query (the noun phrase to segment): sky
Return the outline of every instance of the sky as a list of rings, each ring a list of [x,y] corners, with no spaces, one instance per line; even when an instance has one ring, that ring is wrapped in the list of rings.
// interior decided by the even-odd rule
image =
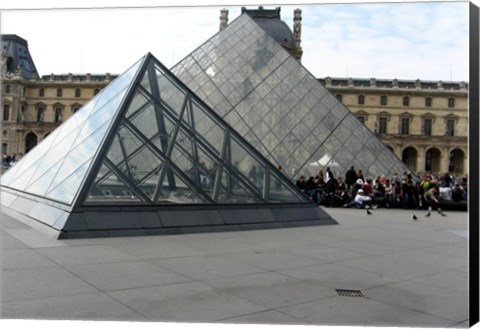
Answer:
[[[174,2],[176,7],[166,7],[167,1],[153,0],[135,0],[33,1],[15,0],[0,4],[0,30],[2,34],[16,34],[28,41],[30,52],[40,75],[73,73],[78,74],[120,74],[149,51],[166,66],[170,68],[219,31],[219,17],[221,8],[228,9],[230,22],[240,15],[242,5],[248,8],[257,8],[257,4],[249,5],[244,1],[199,1],[178,0]],[[292,29],[293,25],[293,9],[302,8],[302,64],[316,77],[340,77],[442,81],[469,81],[469,3],[456,1],[438,2],[387,2],[371,3],[367,1],[347,3],[312,1],[308,4],[297,1],[291,6],[281,2],[261,2],[267,10],[281,5],[281,17]]]

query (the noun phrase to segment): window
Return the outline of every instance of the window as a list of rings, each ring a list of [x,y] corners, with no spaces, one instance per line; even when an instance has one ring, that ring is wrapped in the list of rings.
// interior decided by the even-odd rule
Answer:
[[[451,119],[448,119],[446,125],[447,123],[446,130],[446,136],[452,137],[454,136],[454,132],[455,120]]]
[[[94,91],[94,95],[97,95],[100,91],[100,89],[96,88]]]
[[[62,109],[61,107],[57,107],[56,109],[55,107],[55,122],[57,123],[61,123],[62,121]]]
[[[432,119],[428,118],[429,119],[424,119],[423,132],[424,136],[431,136],[432,132]]]
[[[382,95],[380,99],[380,103],[382,106],[386,106],[387,104],[387,96],[383,95],[383,97]]]
[[[44,97],[45,96],[45,92],[44,88],[40,88],[39,91],[39,97]]]
[[[37,122],[43,122],[44,118],[44,108],[42,107],[37,107]]]
[[[425,97],[425,106],[427,107],[431,107],[432,105],[432,99],[431,97],[427,97],[426,99]]]
[[[403,106],[409,106],[410,100],[408,96],[404,96],[406,97],[403,97]]]
[[[363,95],[359,95],[358,98],[358,103],[359,105],[363,105],[365,102],[365,96]]]
[[[410,119],[408,118],[402,118],[401,121],[401,135],[408,135],[409,133],[409,127]]]
[[[365,116],[361,115],[360,115],[356,117],[358,118],[358,120],[363,124],[365,124]]]
[[[341,103],[342,100],[342,95],[341,94],[337,94],[336,97]]]
[[[377,131],[381,134],[386,134],[387,132],[387,124],[388,118],[386,117],[380,117],[379,120],[379,131]]]
[[[57,97],[62,97],[63,95],[63,90],[60,88],[58,88],[56,93]]]
[[[11,86],[10,85],[6,85],[5,88],[5,92],[6,94],[10,94],[11,90]]]
[[[4,121],[8,121],[10,116],[10,105],[6,104],[4,105],[3,114],[3,119]]]
[[[452,97],[448,99],[448,108],[454,108],[455,106],[455,99]]]
[[[75,97],[79,98],[80,96],[81,98],[81,90],[82,89],[79,88],[75,89]]]
[[[25,115],[26,109],[25,105],[22,105],[21,107],[21,111],[20,113],[22,122],[23,121],[25,121]]]
[[[381,95],[380,101],[380,105],[385,106],[387,105],[387,96],[383,95],[382,97]]]
[[[73,108],[72,111],[74,113],[75,113],[81,108],[77,106]]]

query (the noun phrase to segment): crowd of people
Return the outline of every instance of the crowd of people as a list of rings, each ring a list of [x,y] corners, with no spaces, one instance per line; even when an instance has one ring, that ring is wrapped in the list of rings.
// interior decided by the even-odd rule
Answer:
[[[10,167],[15,161],[15,155],[2,154],[2,165],[5,167]]]
[[[338,207],[375,208],[379,207],[413,209],[437,209],[441,200],[458,202],[467,201],[468,189],[468,176],[456,176],[450,172],[440,175],[435,175],[427,173],[419,173],[415,178],[409,171],[400,175],[396,173],[390,178],[381,175],[374,177],[365,177],[362,170],[355,170],[353,165],[344,175],[335,178],[329,166],[324,170],[320,170],[316,176],[310,176],[307,180],[306,176],[300,176],[295,185],[314,202],[327,207]]]

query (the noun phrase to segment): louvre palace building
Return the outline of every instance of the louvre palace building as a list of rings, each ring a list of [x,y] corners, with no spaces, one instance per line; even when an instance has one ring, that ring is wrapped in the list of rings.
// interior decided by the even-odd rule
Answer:
[[[388,79],[317,77],[318,81],[385,145],[414,172],[419,172],[468,174],[468,82],[456,82]],[[117,77],[117,73],[113,74],[63,74],[39,75],[28,49],[28,41],[16,35],[2,35],[1,87],[2,125],[2,153],[14,156],[19,159],[64,122]],[[271,37],[287,50],[295,61],[301,62],[302,53],[301,40],[301,10],[295,10],[292,30],[280,17],[280,7],[269,11],[260,7],[254,10],[242,9],[242,13],[247,13]],[[222,10],[220,14],[220,32],[228,27],[228,11]],[[187,64],[181,63],[172,69],[180,78]],[[361,170],[361,163],[355,163],[357,156],[348,161],[357,168]],[[345,164],[339,171],[349,167]],[[336,174],[343,175],[343,171]]]

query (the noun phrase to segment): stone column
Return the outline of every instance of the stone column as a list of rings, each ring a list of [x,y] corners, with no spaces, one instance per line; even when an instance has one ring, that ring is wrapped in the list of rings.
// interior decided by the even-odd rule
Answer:
[[[302,13],[301,9],[295,9],[294,11],[294,15],[293,22],[294,20],[293,28],[293,32],[295,48],[295,58],[299,61],[301,61],[301,56],[302,58],[303,52],[301,46],[301,29]]]
[[[419,147],[417,155],[417,172],[424,172],[425,170],[425,147],[423,146],[421,147]]]
[[[449,170],[449,160],[450,153],[447,147],[446,147],[442,150],[443,155],[440,160],[440,170],[439,174],[443,174],[448,172]]]
[[[228,10],[224,9],[223,8],[220,12],[220,31],[226,28],[228,24]]]
[[[295,9],[294,12],[294,17],[293,19],[294,23],[293,30],[294,40],[296,48],[300,48],[301,46],[301,29],[302,13],[301,9]]]

